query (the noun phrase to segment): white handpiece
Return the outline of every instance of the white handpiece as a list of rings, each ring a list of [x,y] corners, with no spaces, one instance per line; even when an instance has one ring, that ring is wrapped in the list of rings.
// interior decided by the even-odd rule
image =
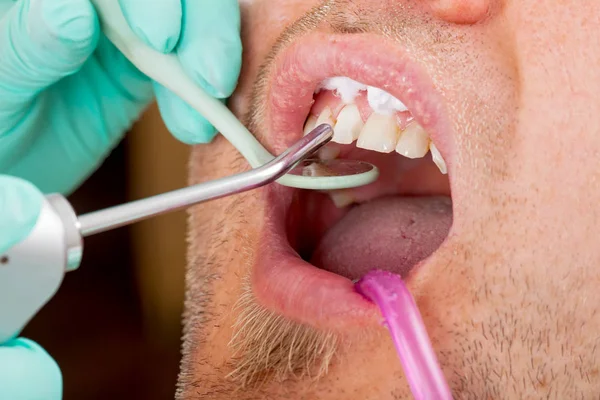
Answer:
[[[0,344],[18,335],[33,316],[52,298],[62,281],[65,272],[76,269],[80,263],[82,251],[82,241],[77,229],[77,221],[74,211],[64,197],[49,195],[43,202],[37,223],[27,238],[10,249],[0,257]]]

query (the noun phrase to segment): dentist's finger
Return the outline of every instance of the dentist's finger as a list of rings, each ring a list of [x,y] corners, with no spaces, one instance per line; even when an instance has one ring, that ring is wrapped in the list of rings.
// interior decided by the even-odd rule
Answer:
[[[183,8],[184,12],[181,36],[176,51],[184,69],[202,88],[215,97],[221,99],[229,97],[235,88],[239,75],[241,64],[242,48],[240,36],[240,14],[238,0],[221,0],[217,2],[209,0],[183,0]],[[164,120],[168,128],[178,139],[190,144],[210,142],[217,132],[203,117],[168,90],[158,87],[156,90],[158,103]]]
[[[228,98],[235,89],[239,76],[241,66],[242,48],[240,33],[240,12],[238,0],[182,0],[184,12],[181,36],[176,51],[186,72],[207,91],[216,98]]]
[[[99,25],[94,9],[88,0],[20,0],[0,20],[0,94],[0,113],[1,129],[5,132],[20,121],[31,107],[35,106],[31,100],[44,89],[66,76],[78,71],[94,50],[99,36]]]
[[[27,237],[35,225],[37,221],[43,200],[43,196],[41,192],[29,182],[13,177],[4,175],[0,175],[0,254],[4,252]]]
[[[43,348],[31,340],[18,338],[5,343],[0,346],[0,398],[15,400],[62,400],[62,377],[59,367]]]
[[[181,31],[183,10],[182,9],[181,0],[155,0],[148,4],[148,0],[119,0],[122,12],[131,28],[137,35],[142,40],[148,45],[158,51],[165,53],[173,51],[179,40]]]
[[[171,133],[179,140],[187,144],[193,144],[208,143],[213,139],[216,134],[216,130],[208,121],[181,99],[166,88],[158,84],[154,84],[158,106],[166,126]]]

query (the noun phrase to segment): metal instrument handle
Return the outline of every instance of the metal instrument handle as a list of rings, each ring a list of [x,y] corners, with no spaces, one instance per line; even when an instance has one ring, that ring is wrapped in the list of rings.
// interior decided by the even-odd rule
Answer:
[[[333,131],[330,125],[324,124],[317,127],[273,160],[258,168],[228,177],[188,187],[83,215],[78,220],[80,234],[84,237],[109,230],[162,214],[178,210],[207,201],[247,191],[273,182],[293,168],[298,162],[309,156],[332,139]]]

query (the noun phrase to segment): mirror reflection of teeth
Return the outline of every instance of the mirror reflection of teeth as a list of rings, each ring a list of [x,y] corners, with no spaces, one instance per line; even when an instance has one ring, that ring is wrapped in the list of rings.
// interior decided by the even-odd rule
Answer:
[[[425,157],[426,153],[431,152],[432,160],[443,174],[447,173],[446,164],[441,154],[423,127],[413,119],[407,107],[399,100],[383,90],[365,85],[345,77],[336,77],[324,80],[314,93],[317,94],[324,90],[332,91],[342,103],[338,108],[333,105],[323,107],[316,116],[313,109],[305,122],[304,133],[308,133],[317,126],[324,123],[330,124],[334,129],[334,135],[331,141],[341,144],[350,144],[356,141],[356,147],[383,153],[389,153],[395,151],[405,157],[413,159]],[[370,114],[364,122],[359,106],[355,102],[361,92],[366,92]],[[320,151],[320,157],[327,159],[335,158],[339,153],[339,148],[328,149],[327,146]],[[399,114],[403,115],[406,123],[402,123]]]

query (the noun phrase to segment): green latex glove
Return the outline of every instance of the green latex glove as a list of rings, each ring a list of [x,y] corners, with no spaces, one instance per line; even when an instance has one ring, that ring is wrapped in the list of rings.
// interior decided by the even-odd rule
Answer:
[[[174,136],[186,143],[205,143],[211,141],[216,132],[207,121],[167,90],[152,82],[129,63],[102,35],[94,9],[88,0],[0,0],[0,254],[26,237],[36,223],[43,192],[70,193],[97,168],[155,96],[165,123]],[[189,75],[208,92],[220,99],[227,99],[237,83],[241,61],[240,22],[238,0],[120,0],[121,7],[132,29],[147,43],[157,50],[177,54]],[[59,369],[47,353],[34,343],[22,338],[0,345],[0,398],[20,400],[54,400],[62,397],[62,383]]]
[[[94,171],[150,102],[155,94],[166,125],[176,137],[186,143],[207,143],[214,137],[215,131],[206,120],[167,90],[153,83],[130,64],[100,32],[98,19],[89,0],[0,0],[0,10],[9,8],[0,21],[0,173],[18,176],[30,181],[44,192],[69,193]],[[226,99],[236,86],[241,63],[240,19],[238,0],[120,0],[122,9],[133,31],[156,50],[176,53],[189,75],[206,90],[218,98]]]
[[[53,400],[62,399],[62,377],[59,367],[43,348],[30,340],[19,338],[10,341],[0,346],[0,398],[15,400]]]

